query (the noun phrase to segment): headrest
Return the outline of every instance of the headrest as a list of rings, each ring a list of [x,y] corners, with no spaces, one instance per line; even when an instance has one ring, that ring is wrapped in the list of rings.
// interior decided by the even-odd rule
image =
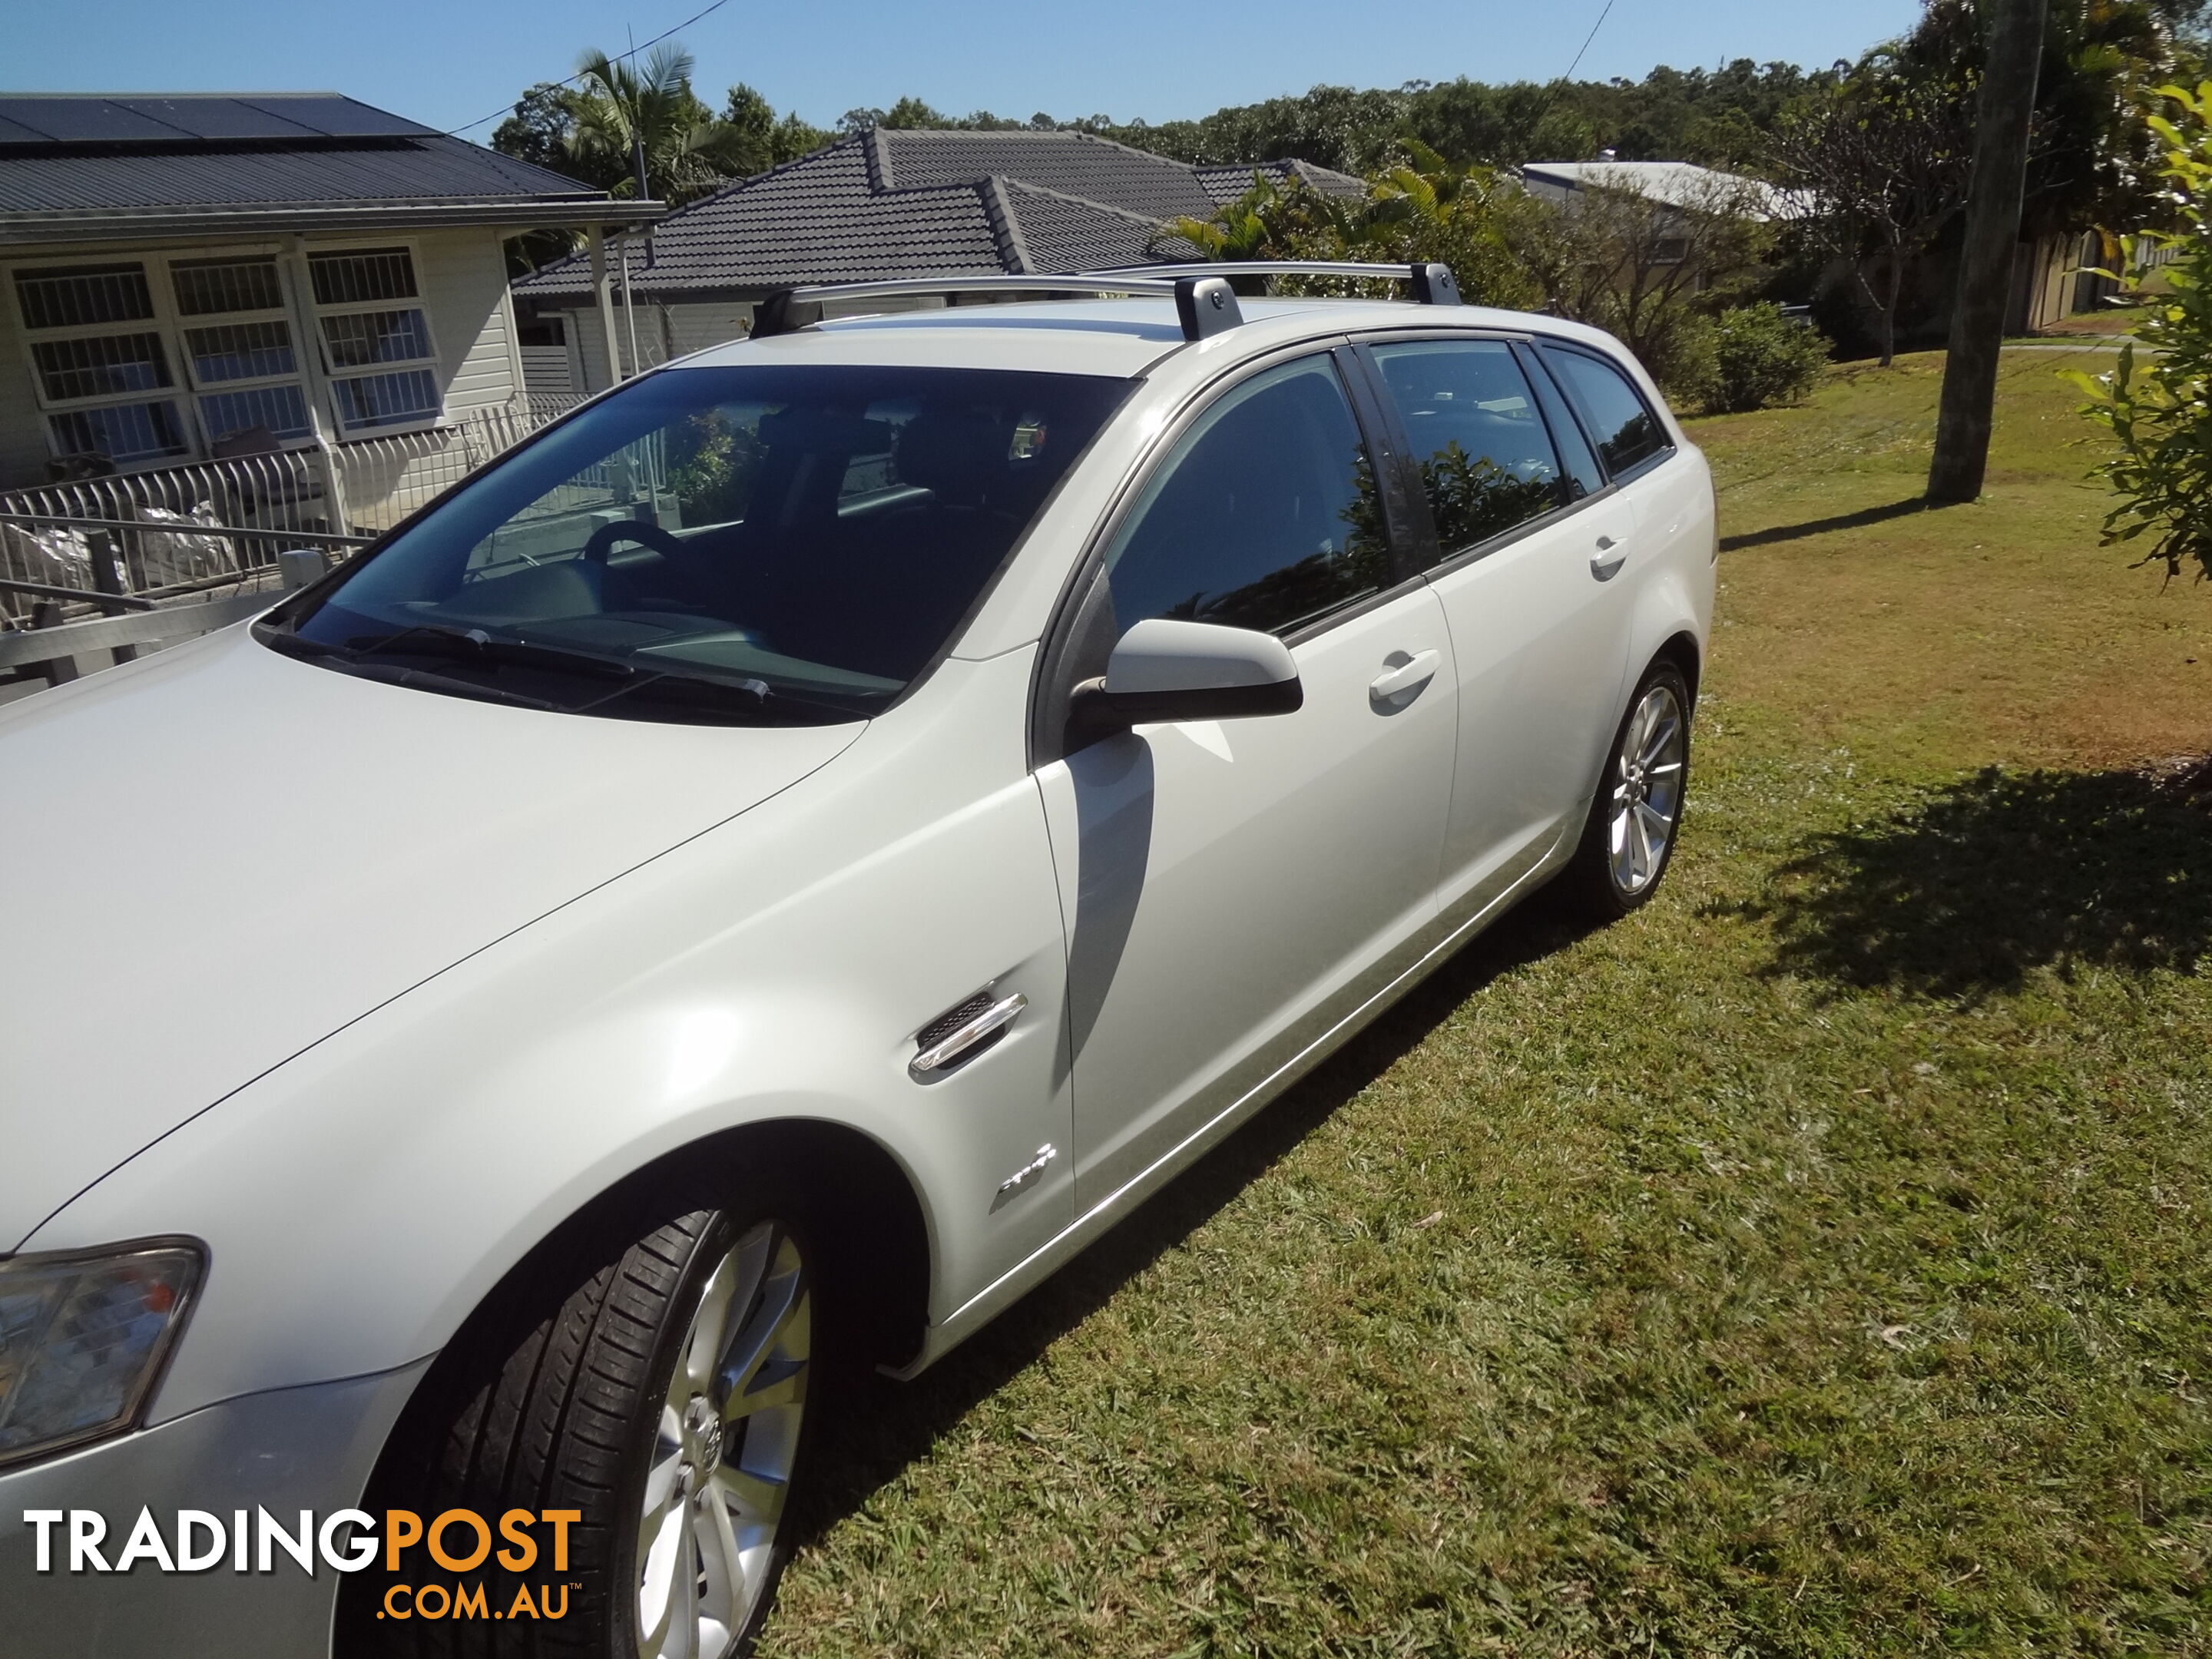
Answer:
[[[1006,477],[1012,437],[1011,428],[994,414],[957,408],[925,408],[905,424],[899,433],[896,465],[901,481],[931,489],[941,498],[973,502]]]

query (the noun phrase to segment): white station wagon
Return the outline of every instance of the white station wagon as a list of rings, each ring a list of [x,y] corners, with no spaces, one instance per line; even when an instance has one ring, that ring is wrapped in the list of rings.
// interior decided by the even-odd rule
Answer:
[[[1605,915],[1640,905],[1662,878],[1679,825],[1717,556],[1709,471],[1631,357],[1591,329],[1462,305],[1444,267],[1288,267],[1405,280],[1418,302],[1236,296],[1280,265],[794,289],[764,308],[756,336],[635,379],[538,434],[261,619],[20,702],[0,714],[0,773],[20,856],[0,929],[0,1647],[25,1656],[576,1652],[606,1659],[739,1651],[766,1615],[831,1379],[843,1364],[919,1372],[1067,1261],[1521,897],[1556,876]],[[921,293],[996,301],[819,321],[821,307]]]

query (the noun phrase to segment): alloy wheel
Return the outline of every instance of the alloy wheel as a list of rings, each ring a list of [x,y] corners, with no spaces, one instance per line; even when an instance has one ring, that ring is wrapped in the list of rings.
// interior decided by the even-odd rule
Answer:
[[[637,1628],[641,1659],[724,1659],[746,1629],[771,1580],[775,1547],[799,1448],[812,1346],[811,1279],[797,1240],[775,1221],[763,1221],[742,1234],[708,1278],[688,1325],[655,1430],[637,1537]]]
[[[1681,703],[1671,686],[1661,683],[1650,686],[1626,724],[1614,764],[1607,823],[1609,865],[1613,883],[1624,897],[1638,897],[1658,878],[1679,822],[1686,750],[1686,725]]]

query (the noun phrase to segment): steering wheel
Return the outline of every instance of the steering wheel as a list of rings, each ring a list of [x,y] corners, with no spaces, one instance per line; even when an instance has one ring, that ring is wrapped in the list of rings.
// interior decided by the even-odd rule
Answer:
[[[608,562],[611,550],[617,542],[635,541],[669,558],[681,560],[688,550],[684,544],[659,525],[625,518],[604,525],[592,533],[582,550],[582,558],[604,565]]]

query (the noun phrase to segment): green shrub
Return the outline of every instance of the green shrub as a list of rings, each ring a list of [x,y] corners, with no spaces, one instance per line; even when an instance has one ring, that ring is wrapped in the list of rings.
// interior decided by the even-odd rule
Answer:
[[[2166,149],[2161,175],[2172,186],[2166,200],[2179,217],[2180,228],[2150,235],[2152,245],[2178,249],[2179,258],[2160,271],[2166,294],[2146,295],[2139,281],[2129,284],[2147,305],[2147,318],[2136,332],[2149,359],[2139,362],[2135,341],[2123,346],[2116,369],[2104,376],[2068,375],[2092,395],[2084,413],[2112,431],[2118,453],[2095,469],[2121,497],[2105,521],[2103,541],[2107,545],[2150,538],[2144,562],[2162,562],[2171,577],[2193,560],[2205,576],[2212,577],[2212,81],[2191,91],[2177,86],[2162,87],[2156,94],[2175,106],[2175,118],[2153,115],[2148,123]]]
[[[1681,304],[1659,309],[1645,319],[1641,343],[1634,348],[1640,361],[1678,412],[1687,412],[1705,406],[1717,373],[1715,325],[1712,319]]]
[[[1707,413],[1741,413],[1802,401],[1817,383],[1830,356],[1830,342],[1809,324],[1788,317],[1778,304],[1766,302],[1725,310],[1710,324],[1710,360],[1698,394]]]

